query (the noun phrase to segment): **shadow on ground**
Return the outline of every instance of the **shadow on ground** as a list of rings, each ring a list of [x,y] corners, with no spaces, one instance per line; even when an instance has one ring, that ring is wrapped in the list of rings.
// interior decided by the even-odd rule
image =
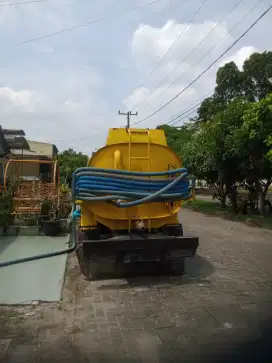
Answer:
[[[1,260],[1,254],[13,243],[17,240],[17,236],[1,236],[0,239],[0,262]]]
[[[198,255],[196,255],[195,258],[189,259],[186,262],[186,277],[190,279],[194,279],[203,278],[209,277],[214,271],[214,266],[205,258]]]
[[[130,287],[151,287],[155,285],[164,283],[169,284],[169,289],[173,285],[178,285],[196,282],[208,282],[207,278],[214,272],[214,267],[208,260],[196,254],[195,258],[189,259],[186,260],[185,274],[182,276],[176,276],[169,273],[166,274],[161,268],[160,263],[154,263],[130,264],[122,267],[122,271],[120,273],[117,268],[113,273],[100,273],[95,280],[100,281],[112,279],[122,279],[122,283],[114,284],[113,280],[110,285],[110,289]],[[108,289],[109,285],[105,284],[99,287],[99,289]],[[124,278],[126,282],[123,282]]]

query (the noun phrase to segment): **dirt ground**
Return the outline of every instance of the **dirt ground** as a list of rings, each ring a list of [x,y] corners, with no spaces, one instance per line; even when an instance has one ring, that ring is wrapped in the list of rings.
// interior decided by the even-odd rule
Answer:
[[[109,278],[91,282],[86,281],[80,273],[75,255],[69,256],[63,292],[63,300],[57,304],[39,304],[26,307],[0,307],[0,362],[93,362],[202,362],[206,361],[221,362],[245,361],[272,362],[270,330],[266,327],[272,327],[272,232],[193,212],[185,209],[180,215],[186,233],[198,235],[200,239],[200,246],[196,258],[187,262],[186,275],[182,277],[161,276],[154,265],[145,266],[140,275],[138,270],[132,271],[132,275],[123,279]]]

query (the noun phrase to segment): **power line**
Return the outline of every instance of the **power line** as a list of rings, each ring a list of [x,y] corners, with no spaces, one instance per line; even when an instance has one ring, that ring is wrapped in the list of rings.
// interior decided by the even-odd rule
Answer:
[[[90,139],[90,136],[84,136],[86,137],[77,138],[62,140],[55,141],[54,143],[58,144],[61,143],[65,143],[77,140],[85,140]],[[197,104],[193,106],[189,109],[185,111],[181,114],[179,115],[175,118],[170,121],[174,121],[177,118],[182,116],[186,113],[190,111],[194,108],[201,104],[204,101],[202,100]],[[192,113],[188,113],[184,118],[190,115]],[[206,95],[207,96],[203,98],[205,99],[209,94],[213,93],[211,91],[210,93]],[[168,124],[170,123],[165,123]],[[180,121],[179,119],[178,121]]]
[[[90,139],[90,135],[88,136],[79,138],[75,138],[71,139],[61,140],[55,141],[55,143],[65,143],[74,141],[79,140],[85,140]]]
[[[271,9],[272,5],[270,5],[250,26],[247,30],[240,35],[226,50],[214,61],[203,71],[195,78],[184,88],[177,94],[162,106],[142,120],[141,119],[138,123],[142,122],[150,118],[159,112],[166,107],[176,99],[183,93],[193,84],[199,79],[214,65],[231,49],[252,29]]]
[[[195,112],[195,111],[198,107],[203,101],[202,99],[200,102],[184,111],[180,114],[174,118],[164,124],[172,126],[179,122],[180,120],[185,118],[189,116],[191,114]],[[176,122],[172,123],[174,121]],[[176,121],[174,120],[178,120]]]
[[[180,115],[179,115],[168,122],[164,123],[163,124],[163,125],[167,125],[172,126],[179,122],[182,119],[186,118],[190,115],[196,111],[197,107],[198,106],[194,106],[190,108],[186,111],[184,111],[184,115],[185,114],[182,118],[181,115],[183,115],[183,113]],[[170,123],[175,120],[178,119],[177,121],[172,124],[170,124]]]
[[[71,31],[80,28],[92,25],[98,23],[102,22],[112,17],[110,16],[106,16],[84,23],[75,25],[68,28],[65,28],[58,31],[54,32],[41,36],[29,39],[15,45],[23,45],[31,42],[36,41],[47,38],[53,36],[58,35],[62,33]],[[142,5],[135,6],[130,9],[128,9],[119,13],[118,16],[128,11],[132,11],[136,9],[147,7],[148,6],[165,0],[154,0],[150,2]]]
[[[174,68],[173,68],[171,72],[167,74],[165,78],[155,87],[153,89],[147,96],[144,101],[147,105],[147,99],[163,84],[165,80],[166,80],[181,66],[183,62],[185,62],[192,53],[208,38],[210,34],[214,32],[231,14],[236,8],[243,0],[238,0],[232,8],[230,12],[219,22],[217,23],[216,24],[206,35],[193,49],[188,55],[184,57],[180,63]],[[136,105],[138,105],[143,102],[141,102]],[[168,86],[167,90],[169,88]]]
[[[204,0],[196,11],[193,16],[188,23],[187,27],[184,27],[177,37],[172,43],[170,46],[160,59],[152,70],[149,74],[146,79],[140,87],[134,92],[134,97],[140,89],[143,88],[144,84],[146,83],[147,79],[151,77],[152,75],[162,62],[167,55],[171,50],[180,38],[189,28],[191,24],[194,20],[202,8],[208,0]],[[187,1],[189,0],[185,0]]]
[[[171,124],[171,126],[175,124],[180,121],[180,118],[185,115],[185,117],[189,116],[185,114],[193,110],[194,112],[196,108],[201,105],[204,100],[208,97],[209,97],[213,94],[213,90],[205,95],[203,99],[196,104],[183,111],[178,115],[176,117],[172,118],[167,122],[164,124],[168,125]],[[178,118],[178,121],[177,121],[172,124],[173,121],[177,120]]]
[[[263,0],[259,0],[259,2],[252,7],[243,17],[240,21],[239,21],[221,38],[200,58],[197,62],[189,67],[190,68],[186,70],[187,72],[192,68],[200,63],[206,56],[208,54],[227,36],[233,32],[244,20],[262,1],[263,3]],[[183,71],[182,74],[168,86],[163,92],[167,91],[168,89],[178,81],[179,81],[184,73]]]
[[[170,121],[165,124],[169,124],[175,120],[179,118],[192,109],[199,106],[206,98],[211,96],[213,93],[214,92],[210,92],[204,96],[203,100],[199,102],[195,105],[190,108],[190,109],[183,112],[176,117],[171,119]],[[235,24],[235,26],[231,28],[229,32],[231,33],[236,27],[238,25],[256,8],[263,0],[260,0],[259,2],[246,13],[242,19],[242,20]],[[228,33],[227,32],[225,36],[223,37],[210,48],[209,51],[204,54],[194,65],[194,66],[198,64],[216,45],[225,38],[226,35],[228,35]],[[173,125],[180,121],[182,119],[188,116],[187,114],[185,117],[183,117],[174,123]],[[176,81],[171,83],[168,87],[167,89],[176,82],[180,77],[176,80]],[[191,68],[190,66],[189,70]]]
[[[199,108],[197,107],[200,106],[202,104],[203,100],[197,104],[193,107],[187,110],[187,114],[183,113],[177,117],[178,119],[178,120],[171,124],[170,125],[170,126],[174,126],[175,125],[182,120],[186,118],[192,114],[196,112],[195,111]],[[167,126],[170,123],[166,123]]]
[[[169,126],[174,126],[175,125],[182,120],[193,114],[194,114],[197,109],[197,107],[194,109],[186,115],[182,117],[174,123],[171,125]]]
[[[0,7],[3,7],[14,6],[28,4],[35,3],[39,3],[44,2],[49,0],[29,0],[31,1],[18,2],[12,3],[8,3],[0,4]]]
[[[199,58],[197,62],[189,67],[186,71],[187,72],[200,63],[206,56],[209,53],[228,35],[233,32],[234,29],[243,22],[246,17],[264,0],[259,0],[259,2],[252,7],[243,17],[243,18],[236,23],[231,29],[212,46],[201,58]],[[159,95],[164,92],[168,89],[181,78],[185,71],[178,77],[178,78],[169,85],[166,89],[159,93]],[[144,121],[142,120],[141,120],[137,122],[137,125],[138,124]],[[133,124],[134,126],[135,124],[135,123]]]

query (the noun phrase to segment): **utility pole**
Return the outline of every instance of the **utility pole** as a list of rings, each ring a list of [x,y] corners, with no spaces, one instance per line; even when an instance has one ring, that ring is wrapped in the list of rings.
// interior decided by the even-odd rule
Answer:
[[[126,128],[130,128],[130,117],[133,116],[137,116],[138,114],[138,112],[134,113],[130,112],[132,111],[125,112],[127,113],[120,112],[120,109],[118,113],[120,115],[126,115],[127,117],[127,124]]]

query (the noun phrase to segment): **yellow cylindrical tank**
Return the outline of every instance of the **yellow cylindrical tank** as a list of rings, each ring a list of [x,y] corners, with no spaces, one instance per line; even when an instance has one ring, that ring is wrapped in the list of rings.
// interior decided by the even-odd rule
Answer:
[[[109,130],[106,145],[93,154],[88,163],[88,167],[92,167],[144,172],[157,172],[180,168],[182,165],[179,156],[170,149],[167,145],[166,138],[163,130],[157,129],[135,129],[113,128]],[[173,224],[178,223],[177,214],[181,206],[181,202],[159,202],[140,205],[123,209],[104,202],[94,203],[81,201],[81,225],[82,229],[91,227],[95,229],[98,222],[112,230],[129,230],[134,229],[139,222],[148,230],[159,228],[167,224]]]

